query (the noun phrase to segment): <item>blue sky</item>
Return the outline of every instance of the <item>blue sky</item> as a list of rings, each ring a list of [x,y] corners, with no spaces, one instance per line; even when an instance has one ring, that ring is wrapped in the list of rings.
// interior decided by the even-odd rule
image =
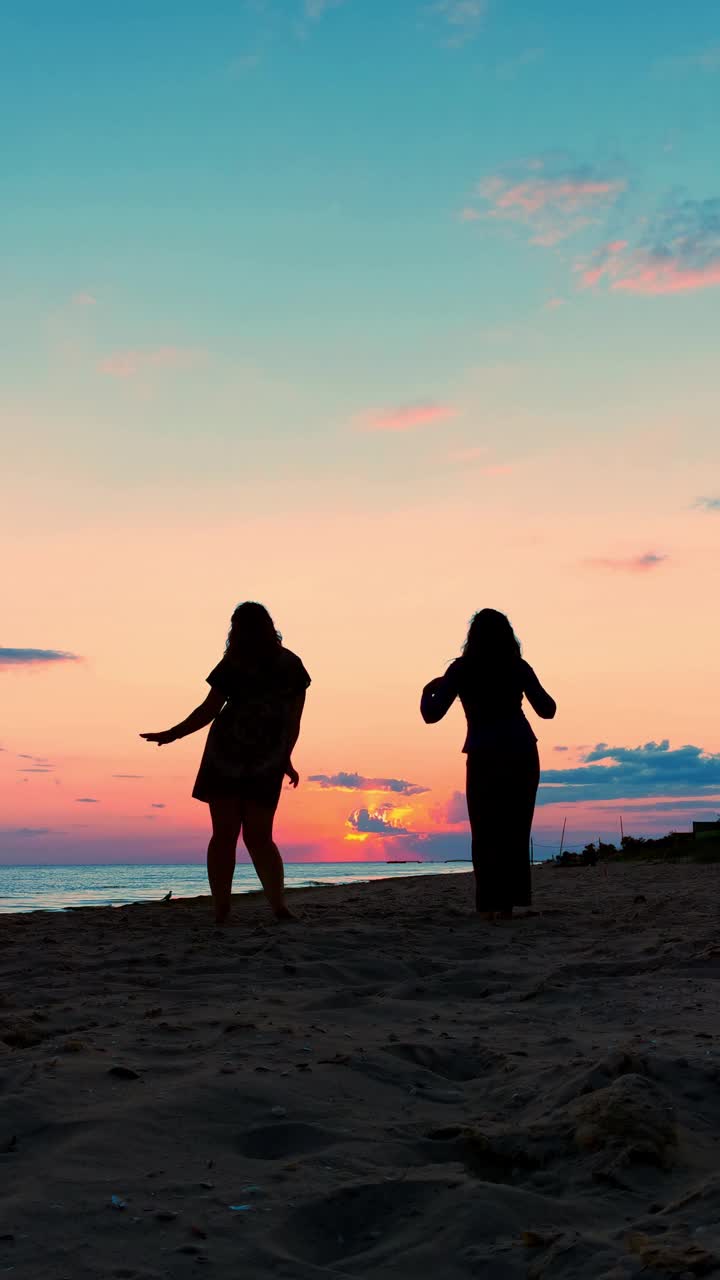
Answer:
[[[589,13],[571,4],[469,3],[237,3],[129,4],[115,11],[87,3],[9,6],[0,107],[14,126],[5,149],[5,219],[12,248],[0,316],[4,385],[19,398],[75,406],[76,376],[66,348],[84,343],[83,318],[52,315],[68,299],[86,295],[102,302],[91,319],[96,346],[107,351],[158,346],[213,352],[216,387],[229,367],[252,366],[266,385],[280,373],[309,398],[296,417],[263,386],[260,398],[277,431],[307,436],[365,401],[395,401],[412,381],[418,399],[453,395],[466,368],[522,359],[529,374],[513,388],[514,403],[524,409],[546,396],[551,412],[572,412],[601,395],[613,412],[612,368],[668,404],[662,371],[672,359],[674,388],[698,387],[694,361],[713,352],[717,295],[710,289],[666,303],[577,291],[578,264],[678,200],[706,201],[716,196],[711,168],[720,110],[720,24],[711,4],[607,5]],[[459,223],[478,183],[498,173],[518,182],[539,159],[549,174],[584,174],[622,185],[616,197],[570,239],[545,250],[516,222]],[[171,411],[178,430],[194,430],[199,410],[186,386]],[[112,419],[106,394],[84,385],[78,397]],[[544,306],[572,300],[547,321]]]
[[[558,0],[551,5],[493,2],[459,47],[444,44],[457,30],[433,4],[346,2],[307,19],[301,0],[274,4],[130,3],[116,9],[86,3],[9,5],[0,101],[5,119],[14,121],[3,158],[15,263],[10,278],[22,297],[77,289],[78,256],[89,281],[133,299],[133,282],[143,279],[145,325],[171,320],[179,338],[197,329],[222,341],[230,332],[257,348],[291,346],[299,360],[296,322],[301,314],[307,343],[326,335],[328,311],[335,315],[337,339],[370,341],[365,326],[372,319],[376,340],[390,337],[400,322],[421,339],[435,327],[426,306],[448,308],[459,330],[466,322],[498,324],[515,314],[520,300],[541,302],[554,280],[541,253],[524,253],[521,270],[508,271],[500,242],[479,244],[458,233],[453,219],[478,180],[535,156],[556,155],[628,181],[622,207],[644,203],[644,213],[677,188],[698,199],[708,196],[720,100],[720,78],[711,57],[720,40],[713,4],[607,4],[593,11]],[[623,229],[623,211],[615,208],[608,231]]]

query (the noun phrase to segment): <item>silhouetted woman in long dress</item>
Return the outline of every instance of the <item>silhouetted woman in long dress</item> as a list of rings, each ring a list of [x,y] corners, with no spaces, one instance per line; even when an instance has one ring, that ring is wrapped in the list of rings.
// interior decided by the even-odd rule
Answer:
[[[431,681],[422,692],[421,713],[427,724],[440,721],[458,696],[467,717],[467,734],[463,750],[467,756],[467,805],[472,837],[472,855],[476,888],[476,910],[486,919],[511,918],[513,908],[531,906],[530,835],[539,780],[539,761],[536,737],[521,708],[524,694],[539,717],[551,719],[556,713],[556,703],[542,687],[532,668],[522,659],[520,646],[507,617],[494,609],[483,609],[473,616],[462,655],[451,663],[444,675]]]
[[[162,746],[211,724],[192,796],[209,805],[213,831],[206,858],[217,923],[223,923],[229,914],[238,840],[241,834],[272,910],[278,919],[292,919],[285,900],[283,861],[273,838],[273,822],[285,775],[296,788],[300,779],[290,759],[299,731],[309,677],[299,657],[282,646],[281,637],[264,605],[246,601],[234,610],[223,658],[206,678],[211,690],[204,702],[182,722],[166,732],[141,734],[147,740]]]

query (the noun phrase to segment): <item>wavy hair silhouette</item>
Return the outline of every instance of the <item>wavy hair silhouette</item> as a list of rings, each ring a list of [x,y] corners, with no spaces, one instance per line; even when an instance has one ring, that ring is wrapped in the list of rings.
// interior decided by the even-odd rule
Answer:
[[[483,608],[474,614],[469,625],[460,663],[463,674],[475,677],[492,676],[493,671],[502,671],[506,679],[516,670],[519,678],[521,655],[520,643],[507,616],[493,608]]]
[[[247,601],[238,605],[233,612],[225,648],[225,654],[230,661],[240,661],[248,657],[258,660],[268,659],[276,654],[282,643],[282,637],[266,607],[260,603],[253,601]]]

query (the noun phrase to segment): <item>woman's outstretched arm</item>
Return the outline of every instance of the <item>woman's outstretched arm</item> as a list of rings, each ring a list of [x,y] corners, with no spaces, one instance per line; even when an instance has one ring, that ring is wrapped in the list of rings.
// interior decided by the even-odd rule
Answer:
[[[534,671],[525,661],[523,664],[524,672],[523,690],[535,712],[542,718],[547,719],[554,718],[557,708],[555,700],[550,696],[540,683]]]
[[[454,668],[455,664],[452,664],[444,675],[431,681],[424,687],[421,698],[420,709],[423,720],[427,723],[436,723],[443,718],[456,698],[458,691],[456,675]]]
[[[165,745],[193,733],[209,724],[217,715],[226,701],[225,695],[212,688],[204,702],[192,711],[186,719],[167,731],[140,734],[141,737],[150,742],[156,742],[158,746]]]

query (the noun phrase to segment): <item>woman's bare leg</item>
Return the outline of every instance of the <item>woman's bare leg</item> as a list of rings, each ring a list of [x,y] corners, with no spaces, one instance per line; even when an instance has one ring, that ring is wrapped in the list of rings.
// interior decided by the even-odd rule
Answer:
[[[289,919],[293,916],[286,905],[284,889],[284,867],[281,855],[273,839],[274,808],[268,808],[250,803],[245,808],[243,824],[243,839],[270,906],[278,919]]]
[[[236,848],[242,824],[242,812],[239,802],[233,797],[221,797],[210,801],[210,809],[213,831],[208,847],[207,856],[208,877],[215,910],[215,919],[218,924],[224,923],[230,911],[233,875],[236,861]]]

